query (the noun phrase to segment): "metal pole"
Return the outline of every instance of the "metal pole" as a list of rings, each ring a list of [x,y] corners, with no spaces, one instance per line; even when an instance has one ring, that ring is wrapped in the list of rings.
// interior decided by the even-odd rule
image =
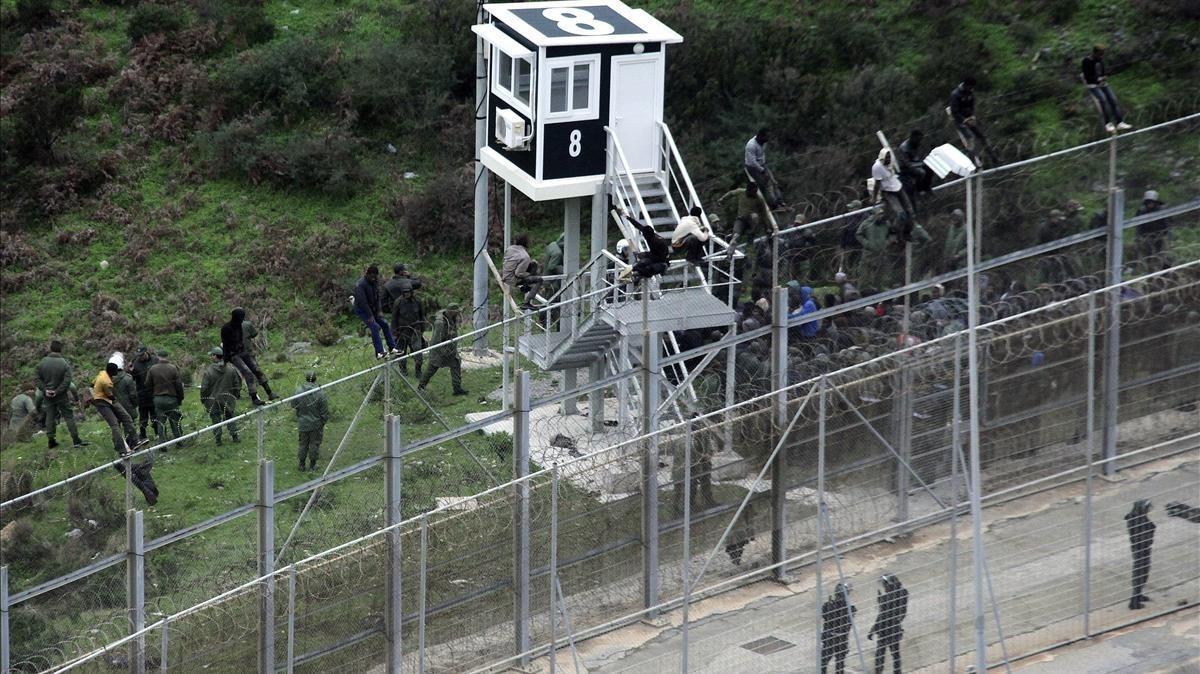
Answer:
[[[389,365],[384,371],[384,381],[385,391],[383,399],[383,410],[384,420],[391,414],[391,398],[392,394],[391,377],[393,366]]]
[[[957,518],[960,498],[959,473],[961,446],[961,333],[955,335],[954,346],[954,382],[952,391],[951,488],[952,492],[951,501],[948,573],[948,652],[949,672],[956,672],[955,664],[957,652],[957,622],[956,609],[958,553],[957,526]]]
[[[255,418],[256,428],[256,438],[257,460],[261,463],[265,458],[265,450],[264,446],[265,438],[265,408],[259,408]]]
[[[517,373],[515,385],[514,414],[514,466],[513,473],[515,510],[513,520],[513,545],[514,635],[516,652],[521,653],[520,664],[526,667],[529,663],[530,636],[529,632],[530,616],[530,517],[528,476],[529,472],[530,420],[530,382],[529,373],[523,370]]]
[[[897,456],[895,472],[893,478],[896,502],[896,512],[893,522],[906,522],[909,517],[909,491],[911,462],[912,416],[912,370],[908,362],[902,360],[898,372],[894,375],[898,393],[893,397],[892,410],[892,438]],[[907,531],[909,527],[903,527],[902,531]]]
[[[260,597],[259,624],[259,674],[274,674],[275,664],[275,652],[274,566],[275,562],[274,545],[275,537],[273,509],[274,505],[274,466],[272,461],[263,461],[259,463],[258,497],[258,574],[263,580]]]
[[[286,670],[287,674],[293,674],[295,661],[295,627],[296,605],[296,569],[294,563],[289,566],[288,575],[288,607],[287,630],[287,653]]]
[[[557,463],[552,467],[551,474],[550,553],[549,586],[549,640],[550,644],[549,663],[550,674],[555,674],[557,653],[556,644],[557,609],[556,592],[556,587],[558,579],[557,571],[558,525],[558,495],[559,473]]]
[[[0,566],[0,674],[9,674],[11,657],[10,652],[10,612],[8,581],[8,565]]]
[[[509,323],[510,313],[509,303],[502,300],[502,346],[501,350],[502,370],[502,411],[509,411],[511,406],[510,397],[507,393],[512,390],[510,386],[510,370],[516,358],[515,348],[512,356],[510,356],[510,327]],[[503,214],[504,234],[504,247],[506,251],[511,242],[511,183],[504,181],[504,210]]]
[[[129,656],[130,670],[140,674],[145,673],[145,637],[139,634],[145,627],[144,586],[145,577],[144,570],[144,526],[143,511],[130,509],[127,513],[127,605],[131,635],[140,635],[129,642]]]
[[[658,438],[654,434],[657,429],[659,341],[658,334],[643,331],[641,380],[643,433],[646,437],[646,446],[642,456],[642,479],[643,604],[648,610],[658,604],[659,584],[659,528],[658,507],[659,501],[657,473],[658,469]],[[647,282],[643,281],[643,308],[649,291]],[[651,619],[657,618],[658,610],[647,611],[646,618]]]
[[[986,641],[984,630],[984,584],[980,460],[979,392],[977,335],[979,318],[979,291],[976,270],[976,224],[973,205],[972,181],[967,182],[968,314],[968,364],[969,464],[969,476],[972,529],[974,596],[975,668],[977,672],[987,672]]]
[[[563,300],[575,300],[577,295],[571,284],[567,284],[579,271],[580,224],[581,214],[581,198],[574,197],[564,200],[564,236],[563,257],[564,287]],[[565,306],[561,312],[559,325],[562,330],[571,330],[578,325],[580,307],[576,301]],[[563,371],[564,391],[571,391],[577,388],[578,368],[569,368]],[[578,414],[576,397],[569,397],[562,401],[562,415]]]
[[[1088,294],[1088,335],[1086,371],[1087,375],[1086,410],[1086,462],[1083,539],[1084,549],[1082,582],[1083,598],[1083,637],[1091,637],[1090,624],[1091,598],[1090,594],[1091,574],[1092,530],[1093,465],[1095,454],[1095,398],[1096,296],[1094,292]]]
[[[401,451],[402,441],[400,419],[393,415],[386,419],[385,466],[386,515],[385,524],[388,528],[389,565],[386,580],[386,635],[388,639],[387,670],[390,674],[403,672],[402,640],[402,533],[398,524],[402,521],[401,501],[402,467]]]
[[[683,527],[683,549],[682,558],[683,570],[682,639],[681,672],[685,674],[689,671],[688,657],[689,653],[689,615],[691,595],[691,581],[690,568],[691,564],[690,543],[692,475],[693,429],[692,419],[688,419],[685,427],[684,460]]]
[[[475,105],[474,230],[473,307],[474,329],[478,331],[488,327],[488,271],[487,262],[483,256],[487,255],[488,187],[489,174],[482,162],[482,152],[487,143],[487,125],[488,75],[485,54],[486,46],[481,38],[476,38],[476,69]],[[486,354],[487,334],[481,331],[474,339],[474,351],[477,356]],[[481,3],[477,12],[477,23],[483,23],[484,19]]]
[[[725,407],[723,431],[724,451],[733,453],[733,426],[735,412],[733,408],[736,398],[736,346],[730,346],[726,348],[725,367]],[[736,324],[731,324],[729,331],[731,335],[736,332]]]
[[[160,633],[160,648],[159,669],[161,673],[168,672],[168,652],[169,630],[169,617],[165,617],[163,621]]]
[[[427,581],[428,545],[428,519],[426,514],[421,517],[419,572],[419,598],[418,621],[418,673],[424,674],[426,662],[425,648],[426,644]]]
[[[608,246],[605,194],[602,182],[592,196],[591,209],[591,235],[589,255],[592,265],[591,279],[589,289],[593,293],[601,288],[606,265],[599,258],[602,252]],[[603,432],[605,415],[603,390],[594,390],[589,395],[589,412],[592,430],[595,434]],[[601,356],[591,367],[589,373],[590,381],[596,381],[604,377],[605,356]],[[598,304],[601,298],[594,295],[590,301],[595,305]]]
[[[778,393],[774,396],[774,427],[776,433],[781,433],[787,424],[787,388],[788,384],[787,357],[787,320],[788,288],[775,287],[772,305],[772,364],[773,386]],[[772,574],[776,581],[785,582],[787,577],[784,561],[787,557],[786,544],[786,497],[785,468],[787,452],[785,448],[777,454],[771,466],[771,497],[772,511],[771,563],[775,566]]]
[[[1106,336],[1102,368],[1104,380],[1104,430],[1103,435],[1104,461],[1102,473],[1110,477],[1116,473],[1117,429],[1119,411],[1121,300],[1122,288],[1114,288],[1108,291]],[[1115,190],[1110,193],[1107,241],[1107,255],[1110,287],[1122,281],[1124,221],[1124,190]]]
[[[816,640],[815,649],[815,657],[817,665],[821,664],[823,617],[822,619],[823,596],[823,583],[822,572],[825,538],[823,513],[825,492],[826,406],[826,378],[823,374],[819,379],[818,410],[818,439],[817,494],[817,520],[816,527],[817,537],[815,575],[815,588],[816,602],[814,615]]]

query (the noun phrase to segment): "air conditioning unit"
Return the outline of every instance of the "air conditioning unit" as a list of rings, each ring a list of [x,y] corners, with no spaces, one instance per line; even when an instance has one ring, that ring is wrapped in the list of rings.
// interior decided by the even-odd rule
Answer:
[[[526,120],[514,111],[509,109],[497,109],[495,121],[495,138],[508,150],[527,149],[529,141]]]

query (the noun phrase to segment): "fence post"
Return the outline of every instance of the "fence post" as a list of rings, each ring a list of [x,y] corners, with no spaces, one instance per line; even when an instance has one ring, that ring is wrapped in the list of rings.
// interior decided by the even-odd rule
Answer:
[[[425,654],[426,632],[427,593],[428,533],[428,524],[427,513],[421,517],[419,573],[419,598],[418,649],[418,672],[424,674],[426,658]]]
[[[961,333],[954,336],[954,381],[952,390],[951,487],[951,501],[948,576],[948,614],[947,623],[949,672],[956,672],[957,640],[957,578],[958,556],[957,523],[960,496],[959,475],[961,448]]]
[[[659,584],[659,529],[658,506],[659,502],[658,483],[658,437],[652,434],[657,430],[659,347],[659,333],[643,332],[641,385],[643,433],[646,437],[646,446],[642,456],[642,479],[643,605],[648,609],[658,604]],[[657,609],[646,613],[645,618],[652,620],[658,617]],[[645,287],[643,293],[649,292]]]
[[[295,627],[296,605],[296,568],[294,563],[288,567],[288,604],[286,674],[293,674],[295,662]]]
[[[566,278],[562,281],[563,293],[561,300],[575,300],[559,311],[559,325],[561,330],[572,331],[579,323],[579,301],[575,283],[567,283],[579,270],[580,226],[582,197],[572,197],[564,200],[563,223],[564,227],[563,258],[563,272]],[[563,371],[563,391],[571,391],[577,388],[578,368],[568,368]],[[568,397],[561,402],[561,414],[566,415],[578,414],[577,397]]]
[[[259,674],[274,674],[275,662],[274,650],[275,646],[274,574],[274,548],[275,538],[273,509],[274,503],[274,470],[273,461],[263,461],[259,462],[258,497],[258,573],[264,584],[260,591],[259,622]]]
[[[604,433],[605,424],[604,389],[596,389],[588,393],[588,401],[590,425],[593,433]],[[605,358],[601,357],[589,366],[589,382],[593,383],[604,378],[604,368]]]
[[[9,674],[11,657],[10,652],[9,596],[8,585],[8,565],[0,566],[0,674]]]
[[[967,179],[967,237],[968,325],[968,385],[969,449],[970,457],[967,465],[971,507],[973,558],[973,602],[975,642],[975,671],[987,672],[986,640],[985,636],[983,582],[985,553],[982,536],[982,516],[980,462],[980,408],[978,327],[979,323],[979,299],[980,291],[976,269],[978,262],[978,220],[974,211],[975,207],[972,185],[980,179],[976,176],[976,180]]]
[[[895,472],[892,479],[896,494],[896,513],[892,520],[899,523],[906,522],[909,517],[909,494],[910,474],[907,466],[911,466],[912,414],[912,369],[906,360],[900,362],[899,370],[894,376],[897,391],[893,397],[891,421],[892,431],[892,441],[899,457],[896,461]],[[910,529],[905,525],[900,532],[906,532]],[[909,356],[900,356],[905,359]]]
[[[1096,313],[1096,293],[1088,293],[1088,335],[1086,371],[1087,375],[1086,408],[1086,463],[1083,538],[1084,549],[1082,581],[1083,585],[1083,637],[1090,637],[1090,621],[1091,599],[1090,595],[1092,530],[1093,465],[1095,456],[1095,383]]]
[[[263,408],[258,408],[255,418],[256,428],[256,440],[257,458],[260,463],[265,459],[265,450],[264,446],[265,436],[265,417]]]
[[[386,516],[385,524],[388,528],[388,540],[389,560],[386,584],[386,626],[388,642],[387,669],[388,673],[400,673],[403,669],[402,638],[402,538],[399,524],[402,520],[401,499],[401,450],[402,440],[400,419],[394,415],[389,415],[386,420],[385,467]]]
[[[1117,439],[1117,426],[1119,410],[1119,375],[1121,311],[1121,288],[1114,288],[1108,291],[1107,304],[1107,324],[1102,369],[1104,380],[1104,425],[1103,440],[1104,454],[1103,475],[1113,476],[1117,469],[1115,462]],[[1121,282],[1123,260],[1124,190],[1110,191],[1107,240],[1108,282],[1110,287]]]
[[[516,653],[521,654],[520,663],[523,667],[529,665],[530,636],[529,632],[530,600],[529,584],[530,574],[530,518],[528,477],[529,472],[530,424],[530,380],[528,371],[520,370],[515,379],[514,422],[514,492],[513,543],[514,635]]]
[[[787,394],[785,390],[788,385],[787,354],[788,340],[787,327],[788,289],[784,287],[774,288],[774,296],[772,304],[772,364],[773,386],[778,393],[774,397],[774,426],[778,435],[787,425]],[[783,562],[786,558],[786,492],[785,475],[787,448],[783,447],[777,454],[771,468],[771,510],[772,514],[771,561],[774,566],[773,576],[776,581],[783,582],[788,578]]]
[[[823,550],[825,542],[824,525],[824,509],[826,429],[826,379],[823,374],[819,379],[818,406],[818,439],[817,494],[817,515],[816,530],[817,536],[815,574],[815,592],[816,602],[814,611],[815,657],[816,664],[821,664],[822,640],[821,636],[823,621],[822,613],[823,597],[822,573],[823,559]]]
[[[557,613],[556,590],[558,578],[557,571],[558,562],[557,558],[558,548],[558,488],[559,476],[558,467],[556,463],[552,466],[551,479],[550,547],[549,592],[549,666],[550,674],[556,674],[556,641],[557,637],[556,632]]]
[[[136,634],[144,628],[145,613],[144,604],[144,528],[143,511],[130,509],[127,513],[127,605],[131,634]],[[145,636],[141,635],[129,642],[129,653],[130,671],[140,674],[145,674]]]
[[[691,500],[692,487],[693,423],[689,418],[686,422],[684,441],[683,541],[682,568],[683,581],[682,626],[682,638],[681,673],[686,674],[689,670],[689,629],[691,594],[691,541],[690,534],[692,501]]]
[[[165,673],[169,671],[168,660],[169,625],[169,617],[165,617],[162,623],[160,634],[160,652],[159,669],[160,673]]]

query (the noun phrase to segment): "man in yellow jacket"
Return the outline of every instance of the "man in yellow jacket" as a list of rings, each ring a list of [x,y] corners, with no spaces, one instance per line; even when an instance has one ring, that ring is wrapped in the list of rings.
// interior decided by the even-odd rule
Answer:
[[[129,414],[116,400],[115,387],[113,381],[120,369],[117,363],[109,361],[104,370],[100,371],[94,381],[92,405],[109,426],[112,432],[114,450],[121,454],[128,452],[138,444],[136,429]],[[124,429],[124,438],[121,434]]]

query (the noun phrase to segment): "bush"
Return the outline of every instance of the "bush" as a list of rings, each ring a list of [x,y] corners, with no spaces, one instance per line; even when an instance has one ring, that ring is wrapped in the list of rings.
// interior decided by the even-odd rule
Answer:
[[[386,206],[388,214],[399,222],[416,246],[418,255],[434,251],[446,251],[470,245],[473,241],[473,167],[466,165],[435,176],[417,192],[391,195]]]
[[[230,110],[237,114],[263,109],[278,113],[286,123],[300,117],[309,110],[332,107],[339,97],[342,68],[336,55],[327,47],[305,38],[271,42],[258,49],[241,54],[218,79]]]
[[[15,25],[25,32],[46,28],[56,23],[56,18],[53,9],[53,0],[16,0],[16,18]]]
[[[129,21],[126,32],[131,41],[136,43],[147,35],[160,34],[171,34],[177,32],[186,26],[185,15],[180,7],[171,7],[155,4],[141,4],[134,11]]]
[[[448,49],[440,47],[417,46],[389,41],[380,41],[368,46],[365,52],[348,64],[346,83],[348,92],[360,124],[369,127],[396,129],[400,134],[425,136],[439,123],[448,105],[448,93],[454,82]]]

